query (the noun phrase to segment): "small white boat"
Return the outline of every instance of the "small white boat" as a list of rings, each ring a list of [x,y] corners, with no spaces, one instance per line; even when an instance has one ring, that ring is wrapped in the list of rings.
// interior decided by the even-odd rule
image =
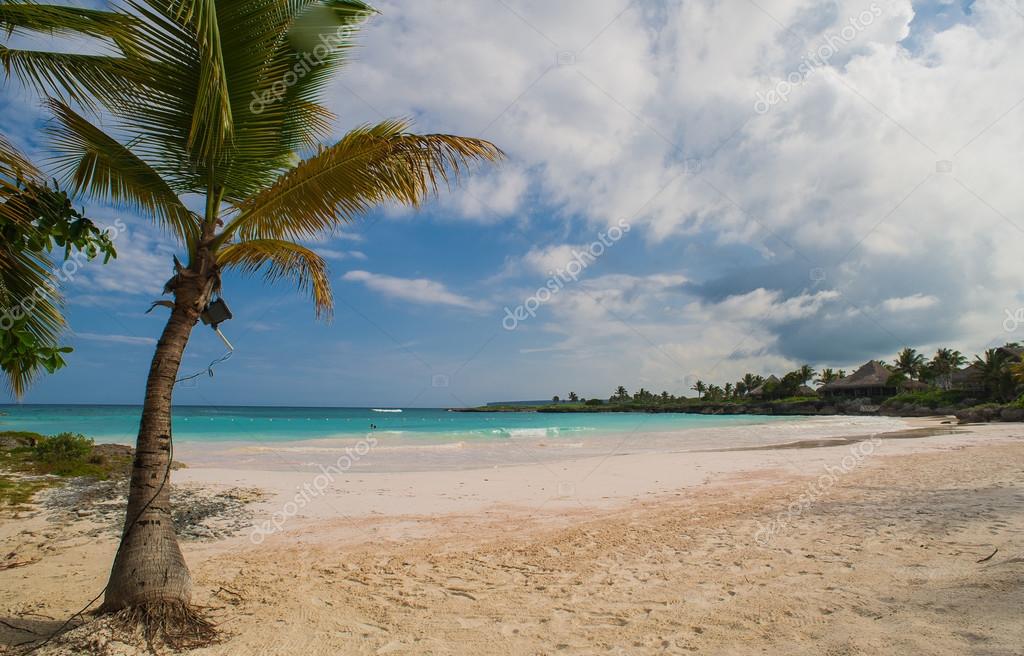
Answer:
[[[371,410],[375,412],[390,413],[401,413],[403,409],[390,409],[372,408]]]

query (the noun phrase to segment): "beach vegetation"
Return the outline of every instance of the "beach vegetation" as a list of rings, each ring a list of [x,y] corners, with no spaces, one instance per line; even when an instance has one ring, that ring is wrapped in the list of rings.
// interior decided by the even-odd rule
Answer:
[[[28,503],[37,491],[58,483],[62,479],[80,477],[102,480],[127,477],[131,467],[131,449],[114,445],[96,445],[91,439],[77,433],[63,433],[52,436],[23,431],[2,431],[0,435],[0,481],[0,504],[17,505]]]
[[[883,405],[891,407],[899,404],[921,406],[931,408],[948,407],[955,406],[963,401],[967,396],[966,392],[937,389],[930,389],[921,391],[905,392],[896,395],[886,400]]]
[[[65,355],[73,350],[59,341],[67,325],[62,312],[62,297],[57,284],[74,276],[83,262],[102,256],[104,262],[117,255],[109,233],[96,225],[73,206],[71,197],[58,183],[49,181],[42,171],[5,138],[0,136],[0,279],[0,371],[11,394],[20,399],[35,379],[44,371],[51,374],[65,366]]]

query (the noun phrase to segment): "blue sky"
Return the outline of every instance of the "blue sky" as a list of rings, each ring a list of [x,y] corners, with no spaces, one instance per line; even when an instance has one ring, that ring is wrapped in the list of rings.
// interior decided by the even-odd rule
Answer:
[[[237,351],[208,378],[176,390],[177,403],[232,404],[448,406],[562,394],[607,397],[617,384],[682,393],[698,378],[723,383],[747,372],[779,373],[803,363],[846,368],[912,344],[926,350],[948,343],[969,353],[1022,336],[1004,330],[1005,313],[1024,305],[1019,289],[1024,201],[1016,191],[1024,142],[1020,43],[1024,22],[1020,0],[981,0],[971,3],[826,0],[716,3],[706,0],[660,5],[604,0],[582,3],[504,2],[378,3],[382,13],[364,28],[356,57],[330,89],[326,102],[338,116],[337,131],[387,116],[412,116],[417,129],[487,137],[510,156],[499,168],[482,170],[417,212],[383,207],[340,234],[313,245],[330,261],[337,305],[333,322],[316,322],[311,304],[288,287],[227,276],[224,294],[236,317],[222,327]],[[64,288],[74,351],[65,370],[36,384],[26,402],[139,403],[150,359],[166,310],[144,314],[169,275],[174,244],[132,214],[90,203],[88,212],[103,224],[121,217],[128,225],[115,263],[89,266]],[[521,306],[588,245],[621,224],[630,229],[512,331],[503,327],[504,308]],[[45,118],[34,97],[8,82],[0,102],[2,131],[41,159],[47,154],[39,129]],[[200,371],[224,349],[210,329],[199,326],[187,352],[182,371]],[[809,52],[827,52],[820,66],[806,67]]]

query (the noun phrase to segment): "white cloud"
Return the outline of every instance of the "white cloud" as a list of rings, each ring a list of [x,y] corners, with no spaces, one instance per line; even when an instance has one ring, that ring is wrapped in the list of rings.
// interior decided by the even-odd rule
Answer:
[[[101,334],[86,332],[75,332],[75,337],[91,341],[105,342],[128,345],[144,345],[148,346],[156,344],[157,340],[153,338],[128,335],[114,334]]]
[[[411,279],[396,277],[359,270],[352,270],[342,276],[343,280],[363,283],[370,289],[388,297],[425,305],[444,305],[481,311],[486,305],[450,291],[442,283],[423,278]]]
[[[828,271],[827,287],[841,290],[842,300],[855,308],[954,309],[960,320],[943,322],[944,338],[974,349],[1000,330],[988,303],[1015,297],[1024,232],[1024,198],[1015,193],[1019,154],[1024,148],[1024,84],[1017,73],[1024,64],[1024,1],[977,0],[965,21],[943,31],[918,33],[914,51],[904,46],[915,14],[912,0],[773,0],[762,7],[705,0],[655,7],[612,0],[554,4],[534,0],[515,3],[515,14],[500,3],[382,4],[383,15],[368,23],[358,64],[349,68],[334,97],[339,115],[359,120],[380,118],[373,109],[418,116],[417,128],[486,136],[508,151],[516,189],[503,204],[515,218],[526,198],[596,227],[625,217],[650,244],[680,243],[697,236],[718,247],[746,246],[771,262]],[[827,42],[867,9],[874,15],[851,39],[844,39],[833,57],[763,116],[754,111],[756,96],[793,72],[809,51]],[[567,245],[533,249],[507,266],[545,272],[564,258]],[[776,303],[755,285],[735,290],[732,302],[702,312],[739,312]],[[812,314],[821,299],[802,299],[791,291],[777,314],[822,322],[843,312]],[[875,329],[910,339],[920,327],[894,325]],[[473,195],[455,193],[444,201],[473,208]],[[558,52],[572,53],[567,66],[557,66]],[[475,183],[485,187],[501,177],[500,171]],[[685,162],[700,159],[699,176]],[[918,297],[902,303],[888,299]]]
[[[899,312],[917,310],[929,308],[937,304],[939,300],[936,296],[919,294],[915,294],[910,296],[886,299],[882,303],[882,307],[886,310],[893,312]]]
[[[347,250],[349,251],[326,248],[315,248],[316,252],[322,257],[332,260],[342,260],[349,259],[366,260],[367,256],[362,251],[354,250]]]

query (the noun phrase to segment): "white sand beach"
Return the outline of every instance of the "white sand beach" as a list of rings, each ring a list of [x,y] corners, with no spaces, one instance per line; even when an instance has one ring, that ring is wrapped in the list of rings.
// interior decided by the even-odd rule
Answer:
[[[1014,423],[955,427],[956,432],[915,439],[892,436],[827,447],[696,453],[638,454],[455,472],[363,473],[340,477],[302,504],[295,500],[311,479],[309,473],[190,468],[175,472],[175,485],[208,489],[262,488],[267,496],[255,507],[254,526],[273,527],[254,538],[251,527],[225,539],[184,543],[198,598],[224,632],[225,640],[195,654],[619,654],[704,653],[727,654],[1016,654],[1024,640],[1017,610],[1024,601],[1024,429]],[[113,535],[96,538],[93,520],[78,518],[58,523],[43,510],[21,519],[4,519],[0,545],[28,565],[0,571],[0,606],[4,622],[44,634],[98,593],[117,544]],[[95,654],[137,653],[98,631]],[[33,636],[4,628],[5,647]],[[68,653],[60,639],[40,653]],[[914,425],[950,429],[936,420],[914,420]]]

